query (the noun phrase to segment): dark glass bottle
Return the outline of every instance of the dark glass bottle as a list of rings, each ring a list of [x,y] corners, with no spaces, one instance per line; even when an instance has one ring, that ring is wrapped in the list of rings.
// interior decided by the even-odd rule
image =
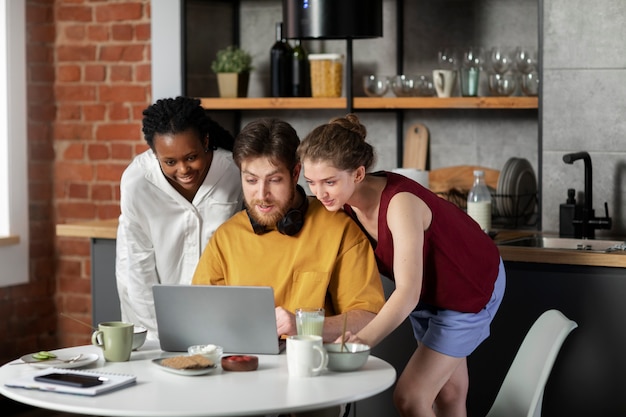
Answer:
[[[310,77],[308,57],[307,51],[302,44],[300,39],[297,39],[292,50],[292,95],[295,97],[310,97],[311,93],[310,90]]]
[[[272,97],[287,97],[291,96],[292,84],[292,78],[291,74],[292,68],[291,60],[292,54],[292,49],[285,39],[282,35],[282,22],[276,23],[276,41],[271,49],[270,60],[270,72],[271,84],[270,93]]]

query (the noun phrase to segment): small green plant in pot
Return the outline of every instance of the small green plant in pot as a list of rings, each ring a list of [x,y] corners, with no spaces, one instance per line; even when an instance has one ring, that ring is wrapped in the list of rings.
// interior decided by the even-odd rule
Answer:
[[[251,55],[246,51],[238,47],[231,45],[224,49],[217,51],[216,58],[212,63],[211,68],[217,74],[219,91],[221,97],[243,97],[247,96],[249,73],[253,68]]]

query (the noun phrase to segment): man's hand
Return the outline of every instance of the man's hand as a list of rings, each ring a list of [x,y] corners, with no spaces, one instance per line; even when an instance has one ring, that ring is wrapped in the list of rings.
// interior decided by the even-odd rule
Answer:
[[[284,309],[284,308],[279,306],[275,308],[275,312],[277,328],[277,332],[279,337],[283,335],[296,335],[297,331],[295,319],[295,315]]]

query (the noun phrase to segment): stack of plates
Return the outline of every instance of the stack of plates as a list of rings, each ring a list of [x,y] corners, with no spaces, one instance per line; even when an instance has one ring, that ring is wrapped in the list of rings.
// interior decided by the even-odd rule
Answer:
[[[496,207],[499,214],[508,217],[528,217],[534,213],[536,203],[537,185],[536,177],[533,169],[530,163],[527,159],[519,158],[510,158],[505,164],[499,175],[496,193]]]

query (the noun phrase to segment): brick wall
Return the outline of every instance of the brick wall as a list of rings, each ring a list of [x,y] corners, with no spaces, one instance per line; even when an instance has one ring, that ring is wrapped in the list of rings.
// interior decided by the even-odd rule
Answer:
[[[119,216],[119,182],[122,172],[135,154],[147,149],[141,133],[141,112],[151,102],[150,55],[150,0],[54,0],[54,18],[56,26],[54,94],[57,108],[54,129],[54,149],[56,154],[54,172],[54,202],[57,223],[114,218]],[[58,313],[64,313],[85,322],[91,323],[91,300],[90,251],[88,238],[57,238],[57,250],[56,297]],[[89,343],[90,329],[60,315],[58,323],[58,341],[61,346]]]
[[[146,149],[141,133],[141,112],[150,102],[150,19],[149,0],[27,0],[28,122],[31,275],[28,284],[0,289],[0,313],[9,319],[0,324],[0,359],[3,363],[25,352],[89,343],[91,330],[60,314],[64,313],[83,321],[91,323],[91,289],[89,240],[84,238],[55,238],[55,224],[66,222],[113,218],[119,216],[119,181],[122,172],[134,155]]]
[[[31,271],[28,284],[0,289],[0,315],[11,318],[0,323],[0,362],[4,363],[26,352],[90,343],[91,330],[60,314],[66,314],[91,324],[91,289],[89,240],[85,238],[55,238],[55,224],[68,222],[114,218],[119,215],[119,182],[122,172],[135,154],[147,149],[141,134],[141,112],[151,102],[150,55],[150,0],[27,0],[27,65],[30,239]]]

